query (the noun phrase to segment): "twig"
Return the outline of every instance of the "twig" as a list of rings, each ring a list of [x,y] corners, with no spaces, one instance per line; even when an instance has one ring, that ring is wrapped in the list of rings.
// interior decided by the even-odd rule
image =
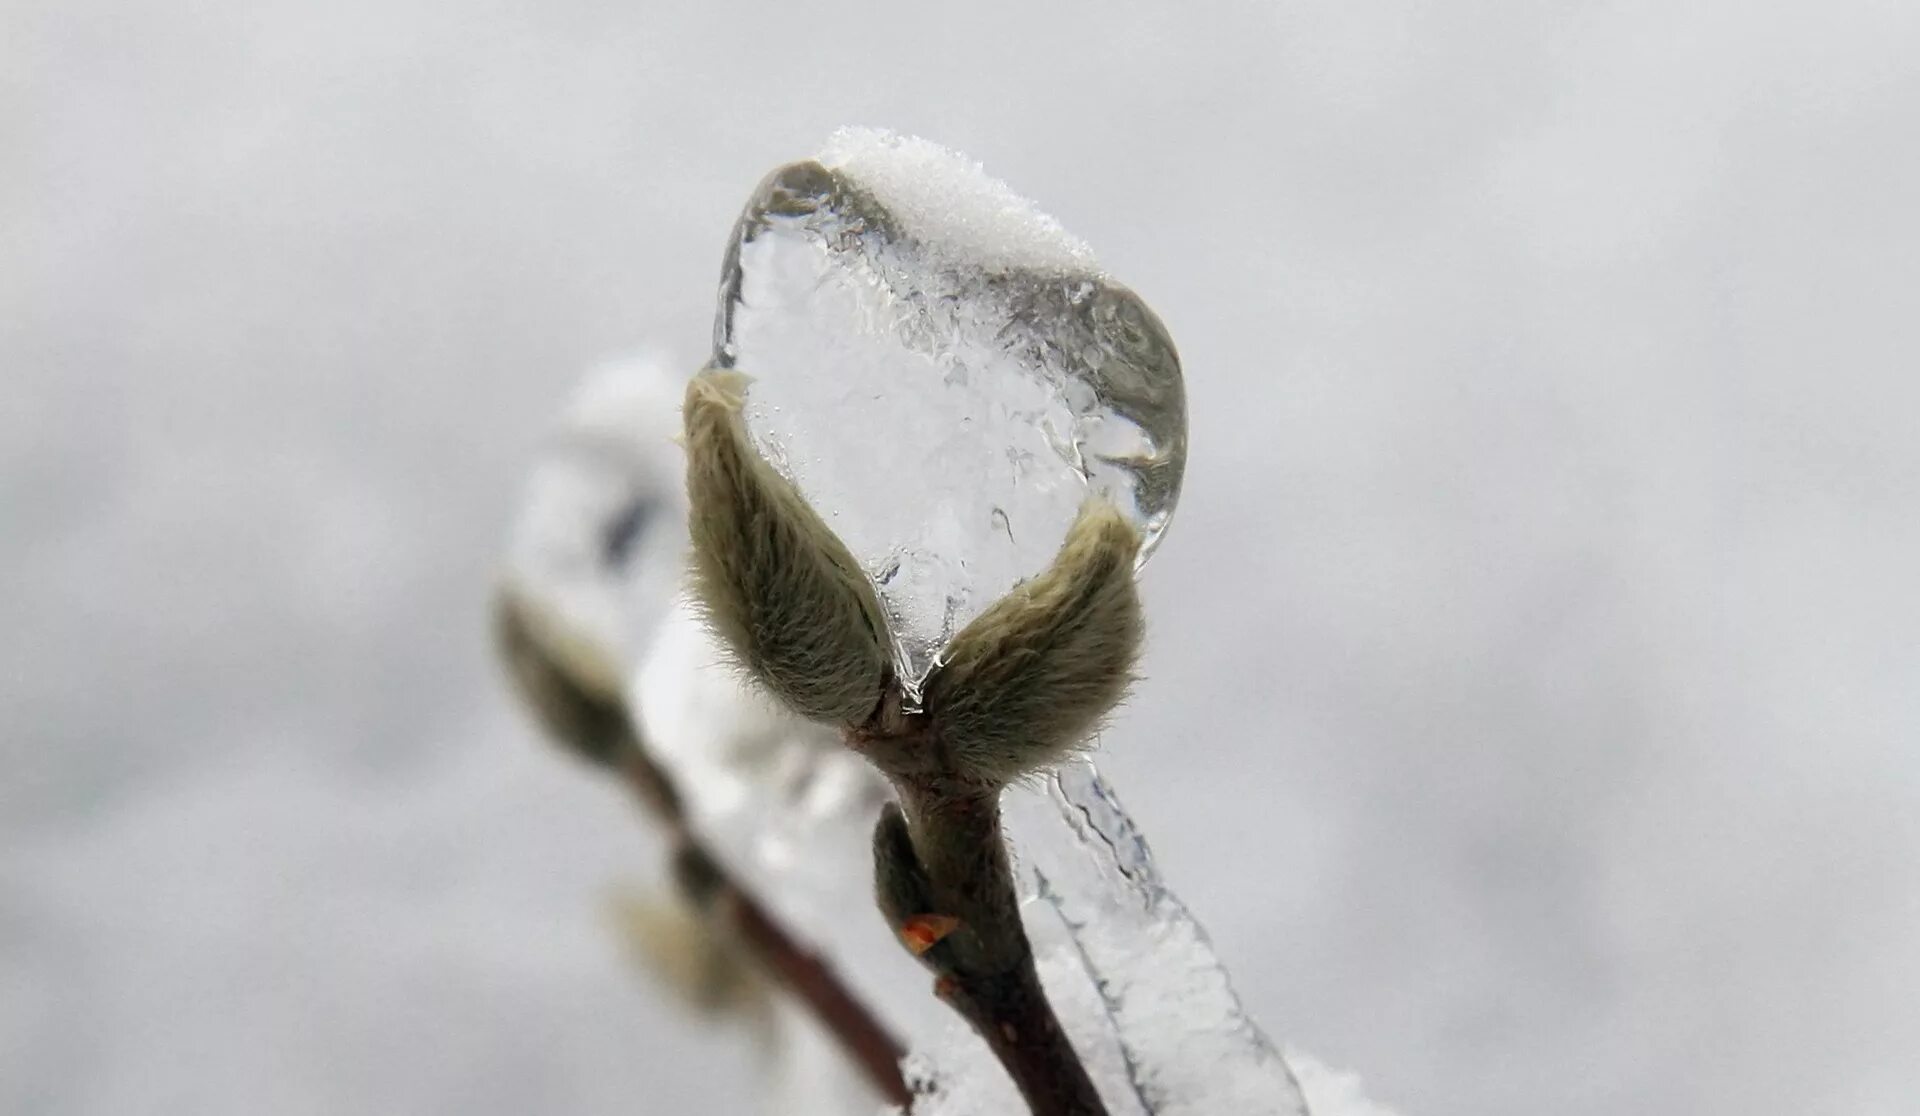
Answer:
[[[848,741],[894,776],[901,807],[885,810],[875,836],[877,891],[883,909],[907,945],[936,976],[935,993],[957,1011],[983,1039],[1012,1079],[1035,1116],[1106,1116],[1106,1108],[1045,995],[1021,918],[999,816],[1000,786],[956,780],[948,773],[900,772],[908,755],[937,759],[939,750],[912,718],[880,717]]]
[[[695,903],[726,920],[738,940],[745,943],[768,971],[810,1011],[888,1102],[905,1107],[912,1099],[899,1065],[906,1051],[826,963],[792,936],[754,896],[738,884],[699,842],[690,829],[670,781],[650,759],[637,752],[626,767],[628,780],[642,800],[651,803],[664,799],[673,804],[673,812],[660,811],[673,843],[675,874]]]
[[[523,698],[549,733],[575,753],[618,776],[666,830],[676,875],[688,895],[705,910],[725,920],[737,940],[747,945],[766,972],[806,1006],[880,1094],[893,1104],[907,1107],[913,1098],[899,1067],[905,1049],[823,961],[803,945],[708,852],[693,829],[680,794],[670,775],[649,755],[622,697],[586,685],[578,672],[568,670],[533,629],[527,606],[510,591],[502,593],[495,612],[495,634],[500,653]]]
[[[952,983],[940,986],[941,995],[965,1017],[1004,1065],[1036,1116],[1105,1116],[1106,1109],[1045,996],[1019,913],[999,818],[997,788],[988,799],[933,800],[919,806],[930,847],[971,846],[985,854],[954,864],[926,863],[936,899],[949,895],[962,924],[976,926],[982,942],[992,944],[981,956],[991,964],[951,962],[946,972]]]

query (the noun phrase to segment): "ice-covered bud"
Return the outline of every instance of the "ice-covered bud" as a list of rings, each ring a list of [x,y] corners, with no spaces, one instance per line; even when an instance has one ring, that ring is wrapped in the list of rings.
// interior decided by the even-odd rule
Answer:
[[[1143,634],[1142,610],[1132,572],[1141,537],[1129,521],[1109,505],[1095,499],[1082,510],[1054,562],[1044,573],[1017,586],[959,633],[944,662],[928,680],[925,709],[951,763],[961,773],[983,783],[1002,785],[1055,763],[1086,740],[1131,684]]]
[[[869,582],[850,553],[788,481],[771,468],[749,444],[740,415],[747,378],[738,372],[707,370],[690,381],[684,411],[694,590],[710,624],[742,668],[797,714],[818,721],[848,725],[861,723],[879,704],[887,674],[884,621]]]
[[[880,602],[893,679],[913,709],[971,625],[1023,582],[1045,576],[1088,502],[1102,502],[1132,530],[1129,563],[1144,561],[1171,520],[1185,467],[1186,419],[1182,372],[1172,341],[1145,301],[1101,268],[1088,247],[976,164],[932,143],[869,129],[844,129],[815,158],[778,168],[761,184],[738,219],[723,271],[712,364],[752,376],[739,401],[743,430],[753,449],[806,499]]]

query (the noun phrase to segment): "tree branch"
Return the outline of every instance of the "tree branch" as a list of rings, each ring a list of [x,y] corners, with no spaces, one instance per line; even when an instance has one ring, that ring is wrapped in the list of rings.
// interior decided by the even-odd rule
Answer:
[[[1000,787],[931,774],[903,774],[894,778],[901,805],[884,810],[875,834],[876,892],[881,907],[908,948],[936,975],[935,991],[979,1034],[1009,1074],[1035,1116],[1106,1116],[1107,1110],[1046,997],[1024,929],[1000,821]],[[910,725],[883,733],[870,729],[849,738],[854,747],[871,756],[938,755],[938,748]]]
[[[918,842],[937,906],[959,917],[963,936],[971,929],[974,943],[959,935],[946,948],[928,952],[946,962],[937,991],[979,1033],[1008,1072],[1035,1116],[1106,1116],[1106,1108],[1045,995],[1021,918],[1000,822],[997,787],[977,798],[915,797],[910,808],[919,815]]]
[[[681,815],[669,823],[676,876],[695,903],[724,920],[779,984],[803,1003],[878,1091],[892,1104],[906,1106],[912,1099],[899,1065],[906,1051],[827,964],[790,934],[753,895],[739,885],[690,833]],[[647,775],[631,779],[643,799],[651,797],[653,780],[665,778],[648,760],[629,764],[629,774],[645,766]]]
[[[899,1065],[906,1051],[867,1007],[852,994],[829,967],[796,938],[706,850],[687,817],[682,798],[670,775],[648,753],[623,696],[588,681],[596,672],[566,667],[564,655],[536,632],[530,607],[509,590],[501,594],[495,609],[495,636],[500,655],[522,698],[547,732],[572,752],[617,776],[667,831],[676,876],[689,897],[704,910],[723,920],[772,978],[805,1006],[882,1096],[903,1108],[913,1100]]]

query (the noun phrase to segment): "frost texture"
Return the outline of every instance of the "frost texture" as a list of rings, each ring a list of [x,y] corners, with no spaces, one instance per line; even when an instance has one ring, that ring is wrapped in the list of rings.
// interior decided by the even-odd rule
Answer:
[[[778,168],[758,189],[739,218],[723,272],[713,363],[752,377],[744,416],[758,450],[796,484],[865,567],[887,611],[897,673],[911,699],[954,633],[1019,582],[1047,567],[1088,495],[1102,496],[1131,517],[1142,532],[1144,561],[1172,515],[1185,462],[1185,405],[1178,358],[1158,320],[1137,296],[1099,270],[1089,249],[980,167],[934,144],[868,129],[836,133],[818,159]]]
[[[883,203],[902,228],[917,233],[934,267],[962,265],[985,272],[1029,271],[1062,275],[1098,276],[1101,272],[1092,249],[1032,203],[985,173],[983,166],[931,141],[871,128],[842,128],[831,136],[817,158],[824,168],[842,172]]]

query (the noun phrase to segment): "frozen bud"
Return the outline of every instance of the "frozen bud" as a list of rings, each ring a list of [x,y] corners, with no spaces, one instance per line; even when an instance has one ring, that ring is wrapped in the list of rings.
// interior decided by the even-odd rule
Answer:
[[[925,711],[948,757],[958,771],[983,783],[1001,785],[1057,762],[1087,738],[1130,686],[1143,634],[1142,611],[1132,571],[1141,539],[1130,522],[1108,504],[1090,501],[1075,522],[1053,564],[1044,573],[1016,587],[958,634],[943,665],[930,677]]]
[[[750,444],[809,500],[879,597],[895,676],[911,709],[963,630],[1023,581],[1041,575],[1061,547],[1084,502],[1101,500],[1133,530],[1132,562],[1146,558],[1172,517],[1186,458],[1186,415],[1181,368],[1171,339],[1145,301],[1100,268],[1087,246],[973,162],[929,142],[866,129],[836,133],[817,158],[775,169],[739,217],[723,272],[713,365],[751,374],[741,411]]]
[[[747,378],[736,372],[707,370],[688,385],[684,414],[695,592],[713,629],[747,672],[796,713],[818,721],[848,725],[862,722],[878,705],[887,677],[884,622],[871,587],[850,553],[801,496],[749,445],[740,414]]]

